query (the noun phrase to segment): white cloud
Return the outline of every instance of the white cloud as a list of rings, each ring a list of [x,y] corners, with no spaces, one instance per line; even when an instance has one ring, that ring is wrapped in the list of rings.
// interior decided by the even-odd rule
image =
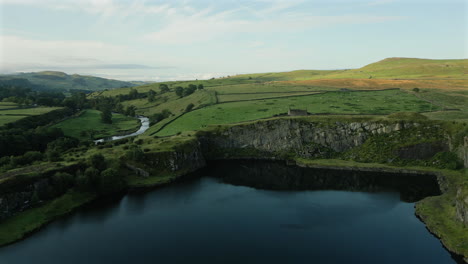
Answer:
[[[154,32],[145,35],[143,40],[148,40],[163,44],[182,44],[202,42],[207,42],[227,34],[240,33],[255,33],[286,32],[296,32],[314,28],[339,25],[344,24],[359,24],[374,23],[404,19],[403,17],[391,16],[355,15],[329,16],[316,16],[298,13],[287,13],[274,16],[270,16],[260,20],[248,19],[240,19],[236,18],[238,14],[230,12],[225,12],[214,14],[210,14],[207,12],[200,12],[190,16],[183,16],[173,17],[166,26]]]
[[[2,35],[0,38],[0,53],[1,59],[0,68],[4,71],[14,71],[26,67],[41,67],[46,64],[49,67],[68,67],[77,65],[102,63],[115,63],[132,61],[130,57],[124,54],[131,53],[127,47],[110,44],[98,41],[74,41],[52,40],[47,41],[31,39],[8,35]]]

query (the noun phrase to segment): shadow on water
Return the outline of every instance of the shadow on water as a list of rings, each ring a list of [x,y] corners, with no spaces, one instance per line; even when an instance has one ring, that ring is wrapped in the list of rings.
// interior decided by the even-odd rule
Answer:
[[[212,175],[219,178],[224,182],[234,185],[249,186],[259,189],[276,190],[336,190],[366,192],[381,192],[396,191],[400,193],[400,199],[405,202],[413,203],[429,196],[435,196],[441,194],[435,175],[408,174],[381,172],[351,171],[327,169],[305,168],[294,166],[287,166],[282,162],[247,160],[228,161],[214,161],[209,163],[209,166],[198,173]]]

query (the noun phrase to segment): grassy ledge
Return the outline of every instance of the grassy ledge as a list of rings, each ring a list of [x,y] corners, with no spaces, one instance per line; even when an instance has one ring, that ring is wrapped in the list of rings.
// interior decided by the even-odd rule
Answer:
[[[41,206],[35,208],[29,209],[3,221],[0,226],[0,246],[4,246],[22,239],[57,218],[71,212],[75,209],[91,201],[96,198],[95,194],[71,191],[56,199],[48,202],[47,202]]]

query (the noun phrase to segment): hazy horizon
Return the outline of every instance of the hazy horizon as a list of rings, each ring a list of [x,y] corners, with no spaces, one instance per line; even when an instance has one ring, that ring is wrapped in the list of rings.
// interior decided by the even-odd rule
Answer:
[[[468,57],[467,42],[467,3],[461,0],[439,1],[400,0],[264,1],[142,1],[88,0],[79,1],[59,0],[0,0],[0,73],[34,72],[48,70],[60,71],[72,74],[90,75],[120,80],[156,81],[202,79],[247,73],[274,72],[307,69],[321,70],[358,68],[389,57],[404,57],[438,59],[460,59]]]

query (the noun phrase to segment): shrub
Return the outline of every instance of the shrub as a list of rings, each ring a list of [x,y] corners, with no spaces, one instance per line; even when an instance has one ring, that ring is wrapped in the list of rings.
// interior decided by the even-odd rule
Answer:
[[[93,154],[90,158],[88,162],[88,164],[92,167],[96,168],[98,171],[102,171],[107,168],[107,164],[105,159],[103,155],[101,154]]]
[[[185,109],[185,112],[189,112],[193,109],[194,105],[195,104],[191,103],[187,105]]]
[[[463,164],[456,154],[452,152],[438,152],[431,160],[432,165],[438,168],[455,170],[456,169],[462,168]]]
[[[112,168],[109,168],[101,172],[99,184],[99,192],[103,194],[108,194],[116,192],[121,190],[125,187],[125,183],[123,179],[117,170]]]

